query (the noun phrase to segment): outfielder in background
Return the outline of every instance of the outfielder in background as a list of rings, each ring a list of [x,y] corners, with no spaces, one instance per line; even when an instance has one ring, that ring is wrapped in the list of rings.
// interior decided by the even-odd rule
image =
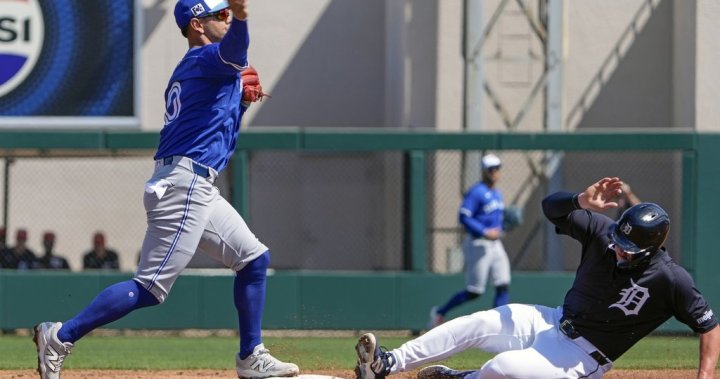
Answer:
[[[509,296],[508,289],[511,279],[511,272],[509,260],[501,239],[504,233],[503,226],[503,217],[505,205],[501,194],[495,186],[500,177],[501,160],[495,154],[487,154],[481,158],[481,181],[472,186],[466,193],[459,210],[459,220],[467,233],[462,246],[466,284],[466,288],[456,293],[441,307],[431,307],[428,328],[433,328],[444,322],[445,315],[452,309],[477,298],[484,293],[487,281],[491,277],[495,292],[493,307],[497,307],[508,303]]]
[[[472,347],[497,354],[476,371],[458,371],[442,366],[429,366],[419,371],[418,379],[484,378],[515,378],[534,379],[557,378],[600,378],[613,367],[613,362],[640,340],[673,316],[700,335],[699,364],[697,378],[712,378],[720,353],[720,329],[717,318],[687,272],[672,260],[663,245],[670,227],[669,215],[659,206],[652,203],[640,203],[628,209],[616,222],[599,212],[618,206],[614,199],[621,194],[622,180],[615,177],[601,179],[578,194],[559,192],[546,197],[542,203],[544,214],[556,227],[557,233],[569,236],[581,244],[581,258],[574,282],[561,307],[554,308],[538,305],[511,304],[454,319],[439,326],[391,351],[382,351],[373,333],[362,335],[356,347],[358,360],[356,371],[359,379],[381,379],[388,375],[416,368],[431,362],[445,359]]]
[[[220,194],[213,184],[218,174],[227,164],[235,148],[242,116],[251,102],[261,99],[263,95],[256,72],[250,68],[247,58],[249,39],[246,0],[179,0],[174,8],[175,20],[189,43],[189,49],[172,74],[165,94],[166,104],[165,124],[160,134],[160,144],[155,156],[155,172],[146,183],[144,197],[148,226],[142,247],[139,265],[133,279],[107,287],[82,311],[66,322],[44,322],[36,326],[34,339],[37,345],[39,371],[42,379],[59,378],[62,363],[76,341],[92,330],[121,318],[133,310],[162,303],[167,297],[175,281],[198,249],[221,261],[236,273],[234,281],[234,301],[239,317],[240,347],[236,357],[236,372],[240,378],[259,378],[275,376],[295,376],[300,371],[295,364],[282,362],[271,356],[261,341],[261,325],[266,293],[266,272],[270,258],[269,249],[255,237],[239,214]]]

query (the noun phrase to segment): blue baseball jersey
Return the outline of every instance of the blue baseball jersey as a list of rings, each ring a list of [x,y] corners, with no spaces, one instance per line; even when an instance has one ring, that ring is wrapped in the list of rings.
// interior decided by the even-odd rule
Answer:
[[[247,51],[249,40],[247,22],[233,19],[228,31],[220,42],[192,48],[185,55],[174,70],[165,93],[166,110],[164,126],[160,133],[160,143],[154,159],[178,155],[187,157],[197,162],[220,171],[226,166],[235,149],[240,127],[241,117],[247,108],[241,104],[242,86],[240,71],[248,66]]]
[[[460,222],[471,235],[477,238],[483,237],[486,229],[502,228],[504,204],[502,196],[498,190],[488,187],[484,182],[479,182],[469,189],[465,195],[459,211],[459,218]]]

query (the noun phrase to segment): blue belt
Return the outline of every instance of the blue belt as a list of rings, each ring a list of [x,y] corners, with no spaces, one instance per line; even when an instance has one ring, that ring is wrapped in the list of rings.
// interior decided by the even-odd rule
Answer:
[[[192,171],[199,176],[200,176],[204,178],[210,178],[210,172],[208,168],[201,165],[193,161],[192,164]],[[170,156],[172,157],[168,157],[162,158],[162,162],[163,166],[171,165],[173,162],[173,158],[175,157]]]

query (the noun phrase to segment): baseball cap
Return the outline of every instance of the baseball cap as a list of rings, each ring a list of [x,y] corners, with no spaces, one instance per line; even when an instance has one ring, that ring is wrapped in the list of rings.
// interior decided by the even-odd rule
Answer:
[[[492,168],[499,168],[501,165],[501,160],[496,155],[492,154],[488,154],[484,156],[483,155],[481,163],[483,171],[488,170]]]
[[[96,245],[104,245],[105,243],[105,237],[103,233],[101,232],[96,232],[93,237],[93,243]]]
[[[175,7],[174,13],[176,22],[179,28],[182,29],[189,25],[191,18],[199,18],[229,7],[229,6],[226,0],[179,0]]]
[[[55,239],[55,234],[52,232],[45,232],[43,236],[43,241],[54,241]]]

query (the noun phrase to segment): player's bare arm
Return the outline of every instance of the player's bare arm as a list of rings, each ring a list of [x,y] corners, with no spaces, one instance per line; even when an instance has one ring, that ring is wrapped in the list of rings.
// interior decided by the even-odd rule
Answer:
[[[713,374],[718,361],[718,358],[720,354],[720,327],[717,326],[706,333],[700,335],[700,360],[697,378],[700,379],[709,379],[713,378]]]
[[[617,207],[618,203],[614,199],[622,193],[622,188],[623,182],[617,177],[605,177],[586,188],[583,192],[579,194],[577,200],[581,208],[596,211],[600,211],[611,208]]]
[[[234,18],[240,20],[246,20],[248,16],[248,6],[249,0],[228,0],[228,4],[233,13]]]

